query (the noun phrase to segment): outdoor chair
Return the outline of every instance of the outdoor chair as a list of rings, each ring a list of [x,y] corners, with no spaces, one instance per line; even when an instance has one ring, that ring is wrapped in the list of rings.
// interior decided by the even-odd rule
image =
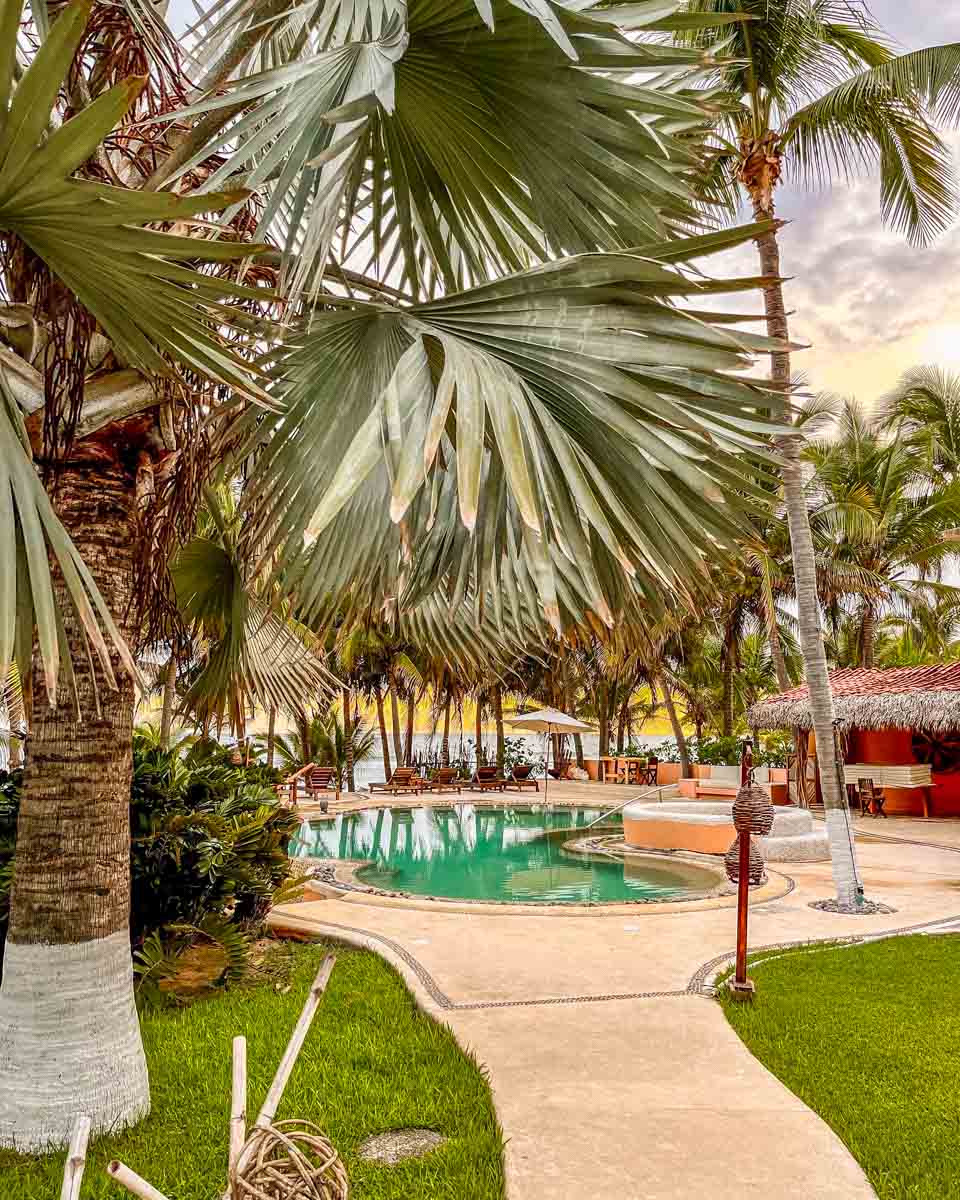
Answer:
[[[415,768],[409,767],[395,768],[389,780],[382,783],[372,782],[367,785],[369,792],[384,792],[393,794],[408,793],[418,793],[426,786],[425,782],[417,777]]]
[[[496,766],[479,766],[476,770],[469,785],[469,790],[478,791],[485,791],[496,790],[503,792],[506,786],[506,780],[498,775]]]
[[[882,789],[875,787],[873,779],[861,778],[858,783],[861,816],[887,817],[884,808],[886,799]]]
[[[573,760],[571,752],[566,749],[562,749],[556,756],[554,762],[554,766],[549,769],[549,775],[556,780],[566,779],[567,773],[572,765]]]
[[[539,791],[539,784],[537,779],[529,774],[530,768],[524,768],[516,768],[506,777],[505,786],[512,789],[514,788],[521,791],[526,787]],[[517,769],[520,769],[523,773],[517,775]]]
[[[659,759],[655,756],[649,756],[646,767],[641,767],[640,772],[640,782],[649,786],[656,786],[658,779],[658,769]]]
[[[431,780],[425,784],[428,791],[440,793],[445,792],[455,792],[460,793],[463,787],[457,776],[456,768],[440,768],[434,772]]]
[[[325,794],[331,785],[336,786],[335,772],[332,768],[320,767],[313,763],[309,763],[277,784],[275,789],[279,799],[287,801],[296,809],[302,791],[305,798],[320,797],[321,811],[326,811],[330,798]]]

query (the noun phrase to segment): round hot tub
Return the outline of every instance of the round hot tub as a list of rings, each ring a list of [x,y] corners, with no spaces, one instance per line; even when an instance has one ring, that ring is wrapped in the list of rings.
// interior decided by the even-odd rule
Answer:
[[[668,800],[663,802],[634,802],[623,808],[624,842],[629,846],[642,849],[682,851],[719,855],[725,854],[736,836],[732,813],[732,801],[702,801]],[[815,825],[809,810],[777,807],[770,835],[756,840],[765,861],[776,862],[822,861],[830,856],[825,828]]]

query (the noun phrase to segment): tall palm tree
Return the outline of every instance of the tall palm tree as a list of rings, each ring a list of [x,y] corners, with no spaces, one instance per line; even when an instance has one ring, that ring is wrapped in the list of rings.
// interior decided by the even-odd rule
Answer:
[[[879,167],[883,218],[918,241],[928,241],[951,222],[956,197],[948,151],[929,123],[923,106],[934,98],[948,106],[960,73],[957,46],[934,48],[898,62],[862,0],[689,0],[686,11],[701,18],[717,17],[717,24],[679,34],[680,43],[708,46],[722,39],[729,62],[716,73],[737,104],[723,115],[705,193],[708,199],[730,202],[738,193],[747,196],[756,220],[770,223],[756,237],[764,285],[767,331],[785,345],[772,359],[772,381],[787,395],[791,386],[789,335],[775,213],[775,194],[785,170],[794,172],[797,183],[818,186],[832,179]],[[816,584],[815,554],[805,503],[799,441],[794,435],[779,438],[783,481],[795,571],[799,627],[822,780],[837,899],[855,905],[861,893],[834,738],[833,709]]]
[[[878,413],[882,426],[901,439],[905,439],[924,454],[931,468],[948,480],[956,478],[960,468],[960,375],[926,364],[907,371],[898,382],[880,401]]]
[[[957,559],[960,545],[946,535],[960,525],[960,480],[945,482],[938,476],[931,481],[927,448],[914,446],[909,439],[884,437],[876,421],[869,419],[855,402],[847,402],[841,411],[837,436],[813,442],[804,453],[816,470],[811,485],[816,501],[812,518],[814,541],[828,547],[831,557],[839,563],[849,563],[876,583],[861,592],[857,600],[860,651],[857,666],[873,667],[877,621],[887,612],[907,609],[926,584],[937,586],[944,597],[952,596],[953,589],[942,583],[944,568]]]
[[[136,645],[163,619],[134,601],[169,594],[169,548],[190,531],[202,484],[215,472],[241,480],[242,543],[311,630],[354,617],[418,624],[441,648],[450,641],[443,614],[466,613],[512,637],[524,627],[605,626],[668,592],[703,593],[702,558],[732,551],[768,474],[762,451],[779,398],[744,370],[772,346],[703,311],[702,301],[739,285],[712,281],[690,265],[756,235],[756,228],[677,237],[696,217],[695,183],[717,99],[678,76],[704,68],[703,52],[636,40],[645,23],[670,30],[661,7],[585,8],[449,0],[371,5],[354,0],[309,0],[278,12],[273,0],[208,5],[187,58],[154,5],[118,0],[106,25],[94,0],[35,6],[20,38],[20,0],[0,0],[0,251],[5,319],[0,325],[0,662],[38,665],[0,1002],[0,1141],[29,1149],[66,1141],[77,1110],[89,1113],[96,1131],[132,1123],[150,1104],[128,957],[128,811]],[[630,81],[666,71],[670,80],[650,87]]]

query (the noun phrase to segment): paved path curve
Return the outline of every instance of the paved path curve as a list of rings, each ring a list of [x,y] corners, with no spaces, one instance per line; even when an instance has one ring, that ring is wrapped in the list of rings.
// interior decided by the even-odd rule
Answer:
[[[508,1200],[744,1200],[869,1200],[874,1194],[859,1167],[829,1128],[749,1054],[708,994],[710,978],[731,948],[735,919],[731,908],[661,910],[655,905],[586,910],[558,919],[547,911],[499,916],[491,905],[458,911],[389,904],[357,893],[277,909],[275,922],[334,935],[375,949],[399,969],[425,1009],[441,1019],[489,1070],[497,1108],[507,1139]],[[750,943],[757,947],[840,937],[871,937],[960,918],[957,884],[960,828],[916,824],[895,832],[927,844],[869,840],[857,846],[868,895],[897,909],[896,915],[854,918],[811,910],[807,901],[832,894],[828,864],[790,865],[795,890],[752,910]]]

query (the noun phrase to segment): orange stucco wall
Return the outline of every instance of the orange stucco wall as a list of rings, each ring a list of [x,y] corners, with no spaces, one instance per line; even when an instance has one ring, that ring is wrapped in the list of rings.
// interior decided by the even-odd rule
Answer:
[[[897,764],[914,762],[911,731],[898,729],[872,730],[859,729],[850,731],[849,740],[848,761]],[[931,797],[931,816],[960,816],[960,772],[947,774],[933,773],[934,786]],[[922,816],[924,812],[924,790],[919,788],[909,789],[885,788],[886,811],[891,814]]]

